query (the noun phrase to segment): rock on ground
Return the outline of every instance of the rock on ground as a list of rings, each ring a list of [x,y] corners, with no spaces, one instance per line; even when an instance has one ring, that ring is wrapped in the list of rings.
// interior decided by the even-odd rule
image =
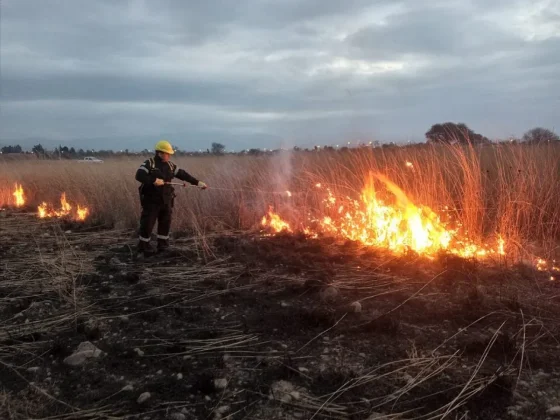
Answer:
[[[139,404],[141,404],[145,402],[151,398],[151,394],[148,392],[144,392],[138,397],[137,402]]]
[[[102,351],[90,342],[86,341],[81,343],[73,354],[69,356],[64,359],[64,363],[71,366],[79,366],[85,363],[88,359],[100,357],[103,353]]]

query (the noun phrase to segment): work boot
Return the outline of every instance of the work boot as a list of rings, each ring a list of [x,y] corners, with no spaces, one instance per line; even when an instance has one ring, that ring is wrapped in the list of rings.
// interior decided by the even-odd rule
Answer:
[[[159,252],[163,252],[169,250],[169,240],[159,239],[158,238],[157,245],[157,251]]]
[[[155,251],[151,245],[150,242],[147,242],[139,240],[137,249],[137,253],[138,255],[142,255],[145,257],[151,256],[155,254]]]

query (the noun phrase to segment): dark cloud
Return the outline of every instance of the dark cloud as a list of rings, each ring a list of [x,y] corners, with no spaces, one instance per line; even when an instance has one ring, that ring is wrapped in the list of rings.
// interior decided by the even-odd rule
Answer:
[[[558,92],[560,88],[560,9],[547,0],[534,1],[432,0],[428,2],[376,0],[283,0],[214,0],[201,2],[133,0],[129,1],[4,0],[0,4],[0,60],[1,82],[0,143],[39,137],[56,141],[92,142],[108,148],[115,141],[129,148],[146,148],[152,139],[167,135],[182,147],[202,148],[218,139],[233,147],[276,147],[280,141],[304,144],[319,143],[344,143],[347,139],[368,136],[389,140],[419,140],[432,123],[449,120],[462,121],[489,136],[518,135],[535,125],[557,126]]]

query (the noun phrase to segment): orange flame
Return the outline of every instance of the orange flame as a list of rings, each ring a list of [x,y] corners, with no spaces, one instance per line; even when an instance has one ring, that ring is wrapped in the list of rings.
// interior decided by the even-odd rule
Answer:
[[[77,219],[81,221],[87,220],[86,219],[89,213],[89,209],[87,208],[83,208],[78,205],[77,214]]]
[[[469,239],[457,229],[452,228],[442,221],[438,215],[428,207],[415,205],[398,186],[381,174],[372,174],[362,192],[360,200],[342,199],[336,197],[327,187],[327,196],[323,201],[329,214],[308,220],[302,232],[314,237],[320,233],[360,242],[366,245],[386,248],[397,254],[403,254],[409,251],[413,251],[431,258],[435,257],[438,252],[445,251],[463,257],[487,257],[493,255],[505,255],[505,241],[500,236],[493,244],[479,244]],[[263,226],[268,226],[277,232],[284,226],[290,226],[270,210],[268,216],[263,218]],[[379,198],[373,181],[380,182],[393,199],[391,204]]]
[[[15,199],[15,206],[18,207],[22,207],[25,203],[24,191],[21,185],[16,183],[15,185],[15,189],[13,193],[13,195]]]
[[[414,167],[413,163],[409,161],[406,161],[405,165],[409,168],[413,169]]]
[[[69,203],[66,198],[66,194],[62,193],[60,201],[61,207],[57,210],[53,208],[46,202],[41,203],[38,207],[38,218],[64,218],[69,217],[75,220],[82,221],[86,220],[86,219],[89,214],[89,209],[86,207],[82,207],[78,204],[76,211],[72,212],[73,207]]]
[[[272,210],[270,207],[267,215],[263,216],[261,223],[262,227],[269,227],[274,233],[279,233],[283,231],[292,233],[292,231],[288,223],[284,221],[276,214]]]

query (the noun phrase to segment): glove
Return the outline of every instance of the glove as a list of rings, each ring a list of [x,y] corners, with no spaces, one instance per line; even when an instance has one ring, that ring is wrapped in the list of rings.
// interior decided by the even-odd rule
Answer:
[[[163,186],[165,184],[163,179],[157,178],[154,182],[153,184],[158,187],[161,186]]]
[[[198,183],[198,187],[202,189],[207,189],[207,185],[204,182],[200,181]]]

